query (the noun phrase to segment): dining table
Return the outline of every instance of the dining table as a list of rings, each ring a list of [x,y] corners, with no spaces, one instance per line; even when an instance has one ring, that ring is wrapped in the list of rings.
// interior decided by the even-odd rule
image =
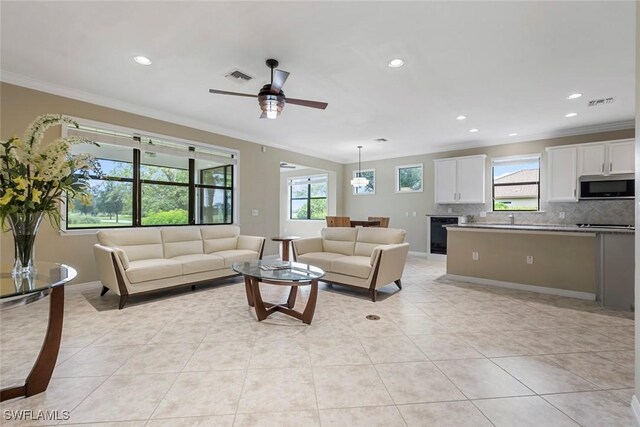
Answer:
[[[359,227],[357,226],[366,227],[375,227],[380,226],[380,220],[350,220],[350,223],[351,227]]]

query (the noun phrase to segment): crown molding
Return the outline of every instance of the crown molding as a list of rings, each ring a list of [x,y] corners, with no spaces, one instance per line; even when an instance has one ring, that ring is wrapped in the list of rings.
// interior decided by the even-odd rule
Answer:
[[[287,151],[331,161],[338,163],[345,163],[336,158],[332,158],[330,155],[311,149],[298,149],[286,147],[270,140],[256,137],[220,126],[215,125],[172,113],[157,109],[145,107],[135,104],[60,85],[53,84],[0,69],[0,81],[7,83],[55,95],[93,104],[174,124],[180,125],[237,139],[254,144],[267,146]]]

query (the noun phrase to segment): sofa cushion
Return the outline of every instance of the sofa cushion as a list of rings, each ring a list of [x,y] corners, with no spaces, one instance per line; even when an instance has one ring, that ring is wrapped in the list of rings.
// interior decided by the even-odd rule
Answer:
[[[347,257],[343,257],[336,259],[331,262],[331,272],[365,279],[369,277],[372,269],[370,262],[370,257],[360,256],[349,256]]]
[[[211,253],[221,251],[237,249],[237,243],[240,230],[238,226],[232,225],[219,225],[215,226],[207,226],[200,229],[203,242],[204,253]]]
[[[201,234],[199,229],[195,227],[176,227],[174,228],[163,228],[161,231],[165,258],[172,258],[183,255],[203,254],[203,244]]]
[[[406,230],[398,229],[394,229],[371,227],[364,227],[358,228],[354,253],[354,255],[370,257],[372,254],[375,247],[380,245],[391,244],[396,244],[403,243],[405,239]]]
[[[259,255],[257,252],[249,250],[241,250],[233,249],[235,250],[218,251],[212,254],[213,255],[223,258],[225,267],[230,267],[233,263],[246,261],[257,260]]]
[[[332,261],[346,256],[342,254],[333,253],[329,252],[311,252],[297,256],[297,262],[312,265],[320,268],[326,272],[332,271],[331,268]]]
[[[346,227],[331,227],[322,229],[321,234],[323,242],[323,251],[326,252],[336,253],[346,255],[354,255],[354,252],[357,230],[356,228]]]
[[[180,262],[173,260],[159,258],[161,259],[149,259],[133,261],[129,262],[129,268],[125,270],[128,280],[132,283],[137,283],[179,276],[183,275],[182,265]]]
[[[191,254],[189,255],[182,255],[171,258],[173,260],[182,263],[183,275],[203,272],[217,270],[221,269],[225,267],[224,258],[211,254]]]
[[[97,237],[100,244],[111,247],[120,247],[125,253],[130,261],[164,258],[161,233],[159,229],[153,229],[108,230],[101,230],[97,233]]]

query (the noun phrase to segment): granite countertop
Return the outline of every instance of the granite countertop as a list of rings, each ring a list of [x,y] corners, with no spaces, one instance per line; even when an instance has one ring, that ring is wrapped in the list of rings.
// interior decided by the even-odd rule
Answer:
[[[468,223],[466,224],[456,224],[444,226],[448,228],[468,228],[505,230],[524,231],[539,231],[562,232],[596,233],[627,234],[635,234],[635,228],[610,228],[588,227],[579,227],[575,225],[547,224],[502,224],[480,223]]]

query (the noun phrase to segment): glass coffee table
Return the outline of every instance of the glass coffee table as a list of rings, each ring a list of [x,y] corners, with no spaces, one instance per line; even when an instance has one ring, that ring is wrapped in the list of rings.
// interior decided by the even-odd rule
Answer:
[[[294,262],[272,261],[253,261],[236,263],[231,266],[232,270],[244,276],[248,304],[255,308],[256,316],[260,322],[275,312],[281,312],[310,324],[314,314],[318,290],[318,279],[322,278],[325,274],[323,270],[311,265]],[[264,283],[291,287],[286,304],[276,304],[263,301],[259,286],[260,282]],[[311,285],[309,298],[303,312],[293,310],[299,286],[306,286]]]
[[[49,295],[50,299],[48,324],[46,334],[38,357],[31,371],[23,385],[1,389],[0,394],[0,402],[20,396],[28,397],[46,391],[52,375],[60,348],[64,311],[64,285],[76,277],[76,270],[63,264],[37,262],[35,266],[37,271],[34,275],[27,277],[11,277],[11,265],[1,265],[0,270],[0,310],[3,311],[34,302]],[[25,327],[28,327],[28,321],[25,321]]]

